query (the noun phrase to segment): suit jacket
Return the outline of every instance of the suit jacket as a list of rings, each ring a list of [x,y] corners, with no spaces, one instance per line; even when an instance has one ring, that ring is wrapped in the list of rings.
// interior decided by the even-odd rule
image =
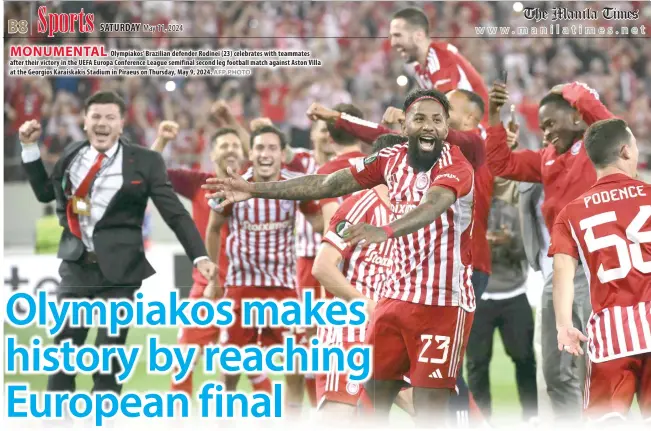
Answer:
[[[539,254],[545,252],[545,239],[542,230],[541,221],[538,216],[538,204],[543,192],[543,186],[539,183],[528,183],[522,182],[519,186],[519,205],[522,237],[527,259],[531,267],[536,271],[540,271]]]
[[[140,285],[142,281],[156,272],[145,257],[142,228],[147,203],[150,197],[165,221],[174,232],[191,260],[207,255],[204,243],[192,219],[173,190],[167,175],[166,167],[161,155],[148,149],[130,144],[121,138],[123,157],[123,184],[110,202],[103,217],[96,224],[93,235],[93,244],[100,268],[106,279],[115,284]],[[63,189],[63,180],[67,167],[81,148],[90,145],[87,140],[68,144],[49,177],[41,160],[23,164],[31,186],[39,202],[48,203],[56,199],[56,213],[63,229],[57,256],[65,261],[77,261],[82,257],[85,247],[82,241],[70,232],[66,214],[67,199]]]

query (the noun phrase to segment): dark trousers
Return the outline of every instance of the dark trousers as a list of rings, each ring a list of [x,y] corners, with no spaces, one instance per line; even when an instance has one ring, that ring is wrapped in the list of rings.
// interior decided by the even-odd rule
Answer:
[[[470,335],[466,353],[467,361],[469,387],[478,406],[487,418],[491,416],[491,400],[489,374],[489,368],[492,355],[493,335],[495,328],[499,330],[506,352],[514,363],[516,371],[516,379],[520,402],[523,408],[523,416],[525,420],[538,415],[536,372],[536,364],[533,345],[534,323],[532,312],[525,293],[512,298],[501,300],[478,300],[473,324]]]
[[[74,262],[63,261],[60,268],[61,283],[57,292],[57,300],[72,299],[123,299],[132,300],[135,292],[141,286],[116,285],[105,279],[97,264],[86,264]],[[121,368],[118,360],[113,358],[110,374],[94,373],[93,378],[93,386],[92,391],[108,391],[120,394],[123,385],[116,383],[115,375]],[[74,346],[85,346],[89,327],[71,327],[67,322],[62,331],[55,336],[53,344],[57,345],[69,338]],[[47,391],[67,391],[74,392],[76,388],[76,375],[70,375],[63,372],[58,372],[48,377]],[[94,346],[119,345],[124,345],[128,334],[128,327],[120,330],[118,336],[109,336],[107,328],[98,328]]]
[[[464,426],[469,424],[469,392],[468,387],[463,377],[463,366],[460,366],[456,384],[458,393],[450,398],[449,407],[449,412],[451,416],[451,423],[455,423],[459,426]],[[476,298],[480,298],[488,284],[489,274],[479,271],[474,271],[471,279]]]

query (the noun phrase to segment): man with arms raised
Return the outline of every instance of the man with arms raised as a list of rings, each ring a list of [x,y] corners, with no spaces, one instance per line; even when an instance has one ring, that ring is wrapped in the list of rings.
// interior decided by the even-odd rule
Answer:
[[[219,260],[222,241],[226,241],[226,247],[229,263],[225,284],[221,285],[214,280],[208,286],[205,295],[211,297],[222,297],[222,288],[226,287],[225,298],[233,300],[235,321],[232,326],[222,329],[220,340],[221,344],[232,344],[240,347],[255,344],[265,347],[284,342],[285,328],[261,328],[243,327],[241,323],[241,300],[256,298],[282,300],[296,298],[296,258],[294,229],[299,208],[314,225],[316,230],[322,230],[321,217],[318,206],[307,199],[301,203],[284,200],[251,199],[247,201],[218,206],[216,202],[211,202],[214,207],[210,214],[206,242],[209,256],[214,262]],[[256,185],[296,177],[300,174],[281,169],[285,149],[287,145],[284,135],[273,126],[263,126],[251,132],[251,142],[250,157],[252,165],[239,179],[247,184]],[[299,414],[302,407],[304,384],[302,375],[288,375],[286,377],[286,407],[291,415]],[[227,391],[236,391],[239,375],[227,374],[224,378]],[[229,237],[221,239],[221,228],[228,223],[229,227]]]
[[[392,48],[398,52],[407,63],[420,87],[426,89],[432,88],[445,93],[455,89],[469,90],[477,94],[486,104],[488,100],[488,90],[481,76],[468,60],[461,55],[456,47],[446,42],[434,42],[429,37],[430,27],[427,17],[420,9],[410,7],[398,11],[393,17],[390,24],[390,41]],[[483,122],[488,121],[485,113],[482,117]]]
[[[288,181],[251,184],[235,174],[232,179],[212,179],[203,187],[218,191],[207,197],[223,198],[222,206],[253,198],[305,200],[341,196],[381,184],[387,185],[391,199],[393,222],[382,227],[360,224],[348,228],[343,234],[350,245],[380,243],[393,238],[391,277],[373,315],[368,331],[368,338],[374,347],[374,373],[366,388],[374,405],[376,418],[385,420],[407,373],[414,388],[414,405],[417,424],[421,426],[444,426],[450,392],[454,390],[456,377],[462,360],[475,306],[475,300],[470,280],[471,266],[470,237],[472,226],[473,188],[473,169],[457,148],[444,141],[448,134],[449,103],[445,95],[435,90],[420,90],[409,95],[405,103],[406,120],[403,127],[408,143],[384,150],[359,161],[353,166],[328,175],[310,175]]]
[[[587,341],[588,369],[584,406],[588,418],[592,420],[626,419],[635,393],[643,416],[648,422],[651,418],[651,186],[634,178],[637,174],[638,150],[635,138],[623,120],[611,119],[597,122],[589,127],[584,137],[585,149],[596,169],[598,181],[582,195],[568,204],[559,214],[554,224],[549,255],[554,257],[553,296],[558,334],[558,350],[575,355],[582,354],[581,341]],[[572,308],[574,293],[574,277],[579,259],[588,275],[593,313],[587,325],[587,337],[573,325]]]
[[[549,233],[557,216],[564,207],[591,187],[596,180],[596,173],[583,144],[583,137],[587,126],[599,120],[611,118],[611,114],[599,100],[595,92],[584,84],[575,82],[556,86],[540,101],[539,120],[547,146],[537,151],[527,150],[511,151],[507,142],[507,135],[500,118],[500,109],[509,98],[505,84],[495,83],[491,91],[489,110],[489,123],[487,143],[487,162],[494,175],[518,181],[543,183],[544,192],[542,212]],[[552,276],[545,280],[541,305],[542,309],[541,338],[543,362],[542,368],[556,420],[575,420],[580,417],[581,409],[583,377],[580,372],[582,365],[563,356],[556,348],[556,319],[554,313],[552,297]],[[573,312],[574,326],[584,329],[591,312],[587,279],[583,268],[579,267],[574,282],[576,289]]]
[[[371,313],[380,297],[382,289],[391,269],[391,241],[365,247],[361,244],[354,247],[348,246],[343,239],[343,233],[347,226],[363,222],[378,226],[387,225],[390,220],[390,205],[387,185],[381,184],[371,189],[355,193],[344,201],[332,218],[316,258],[313,273],[325,289],[333,296],[348,301],[359,299],[368,299],[368,312]],[[317,408],[321,415],[322,420],[332,422],[349,422],[356,411],[363,389],[358,383],[348,381],[346,374],[333,370],[328,373],[317,376]],[[324,326],[319,328],[318,335],[323,345],[334,345],[347,349],[366,342],[366,328],[349,328]],[[373,153],[404,143],[406,139],[400,135],[388,134],[378,138],[372,148]],[[405,392],[400,392],[403,396],[396,399],[397,404],[409,412],[413,410]]]
[[[209,219],[210,208],[202,192],[201,186],[207,178],[216,177],[226,177],[226,171],[228,167],[238,171],[244,160],[244,153],[248,151],[248,145],[243,145],[238,131],[233,128],[219,128],[212,137],[213,148],[210,156],[214,166],[214,172],[207,172],[185,169],[168,169],[167,173],[171,184],[175,192],[192,202],[192,216],[204,242]],[[219,337],[219,328],[215,326],[209,327],[187,327],[179,329],[178,344],[205,346],[215,343]],[[179,131],[179,127],[177,123],[170,121],[163,121],[159,126],[157,137],[152,145],[151,149],[159,153],[164,151],[167,145],[175,139]],[[193,272],[193,283],[189,298],[194,299],[202,298],[208,282],[196,268]],[[259,376],[249,376],[254,390],[271,393],[271,381],[264,375]],[[171,389],[175,391],[182,391],[192,396],[193,391],[193,372],[191,371],[183,381],[171,384]],[[224,283],[228,266],[228,259],[226,253],[222,251],[218,264],[218,282],[220,286]],[[223,225],[221,233],[223,237],[228,237],[228,225]],[[216,102],[214,106],[220,106],[220,102]],[[225,250],[224,243],[221,250]]]

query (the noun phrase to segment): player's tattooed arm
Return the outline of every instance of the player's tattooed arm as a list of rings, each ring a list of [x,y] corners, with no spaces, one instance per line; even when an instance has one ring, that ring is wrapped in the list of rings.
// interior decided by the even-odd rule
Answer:
[[[253,183],[253,190],[252,195],[256,197],[272,199],[301,200],[316,200],[326,198],[332,198],[347,195],[363,189],[354,177],[349,169],[343,169],[328,175],[308,175],[284,181]]]
[[[389,225],[393,232],[393,237],[399,237],[413,233],[426,226],[432,223],[444,213],[456,200],[456,194],[448,188],[435,186],[430,188],[420,205],[396,220]]]

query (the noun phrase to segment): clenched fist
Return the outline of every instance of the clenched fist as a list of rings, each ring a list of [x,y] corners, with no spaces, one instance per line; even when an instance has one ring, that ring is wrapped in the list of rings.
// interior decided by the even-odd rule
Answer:
[[[315,102],[310,106],[306,112],[306,115],[313,121],[321,120],[328,121],[333,121],[337,119],[339,115],[339,112],[329,109],[320,104]]]
[[[273,122],[268,118],[264,117],[260,117],[255,119],[250,122],[250,129],[252,132],[263,127],[268,126],[273,126]]]
[[[223,121],[227,123],[232,119],[232,114],[230,109],[227,103],[222,100],[218,100],[213,103],[210,109],[210,112],[213,117],[218,120]]]
[[[162,121],[158,128],[158,138],[165,142],[173,140],[177,137],[179,130],[179,126],[176,122],[170,121]]]
[[[21,143],[27,145],[33,144],[37,142],[41,135],[41,127],[40,123],[36,120],[29,120],[21,125],[19,129],[19,138]]]
[[[382,123],[388,125],[398,124],[402,124],[405,120],[405,116],[404,112],[400,109],[393,107],[388,107],[385,112],[382,119]]]

